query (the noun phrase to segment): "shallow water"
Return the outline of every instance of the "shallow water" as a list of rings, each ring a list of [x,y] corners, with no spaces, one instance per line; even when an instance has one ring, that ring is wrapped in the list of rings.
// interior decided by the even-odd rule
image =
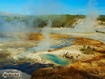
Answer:
[[[55,65],[51,64],[43,64],[39,63],[31,64],[30,62],[19,64],[18,64],[14,62],[12,65],[12,63],[10,64],[6,64],[5,62],[3,67],[0,67],[0,72],[1,70],[12,69],[16,69],[21,71],[29,75],[33,75],[31,74],[36,70],[41,68],[52,67]],[[13,65],[16,64],[18,65]],[[0,79],[1,79],[1,78],[0,77]]]
[[[61,40],[61,42],[59,44],[53,45],[50,46],[49,50],[54,49],[56,49],[68,46],[73,45],[73,41],[77,39],[73,38],[66,38],[68,39],[64,38],[62,38],[55,41],[57,41]],[[26,53],[36,51],[39,49],[36,47],[33,47],[29,48],[26,52]]]
[[[62,40],[61,41],[61,43],[51,46],[50,47],[50,51],[52,49],[56,49],[68,46],[73,45],[73,41],[77,39],[73,38],[66,38],[68,39],[64,38],[62,38],[56,41]]]
[[[75,38],[62,38],[55,41],[59,41],[60,39],[61,42],[59,44],[51,45],[49,49],[49,50],[62,48],[68,46],[73,45],[73,41],[77,39]],[[21,53],[17,55],[19,55],[23,57],[21,59],[25,57],[31,52],[38,51],[38,47],[32,47],[30,48],[26,51],[25,51],[23,55]],[[45,51],[47,51],[46,49]],[[40,49],[40,51],[41,51],[41,50]]]
[[[47,59],[52,61],[56,64],[61,65],[67,65],[73,62],[71,61],[69,61],[61,57],[55,55],[49,54],[43,54],[39,56],[43,57],[41,58]]]

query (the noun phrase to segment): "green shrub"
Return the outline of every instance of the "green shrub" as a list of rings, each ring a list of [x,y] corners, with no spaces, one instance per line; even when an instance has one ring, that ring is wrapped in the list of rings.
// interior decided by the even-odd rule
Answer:
[[[95,48],[93,48],[89,46],[86,47],[86,45],[83,45],[83,48],[79,49],[85,54],[94,54]]]

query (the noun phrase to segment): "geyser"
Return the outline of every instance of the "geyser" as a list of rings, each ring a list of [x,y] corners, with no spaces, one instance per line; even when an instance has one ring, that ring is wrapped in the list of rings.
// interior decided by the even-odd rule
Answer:
[[[50,19],[47,21],[47,25],[43,28],[42,29],[41,33],[44,37],[44,39],[39,43],[37,47],[32,47],[28,49],[28,50],[23,53],[17,54],[21,56],[20,60],[21,59],[22,59],[27,56],[30,52],[39,51],[43,51],[51,49],[50,48],[50,36],[49,36],[51,29],[52,23]]]
[[[51,30],[52,22],[49,18],[48,22],[47,26],[46,26],[42,29],[41,33],[44,37],[44,38],[38,45],[38,50],[48,50],[50,47],[50,36],[49,35]]]

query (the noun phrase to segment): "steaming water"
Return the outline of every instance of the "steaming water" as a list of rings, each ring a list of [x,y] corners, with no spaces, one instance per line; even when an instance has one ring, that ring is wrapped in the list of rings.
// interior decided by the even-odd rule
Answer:
[[[30,53],[36,51],[45,51],[55,49],[64,47],[68,46],[73,45],[73,40],[74,42],[75,38],[71,38],[65,39],[64,38],[60,39],[61,41],[61,43],[55,45],[51,45],[50,40],[51,40],[49,35],[51,31],[51,28],[52,24],[51,20],[48,20],[48,22],[47,26],[44,27],[41,32],[42,34],[45,38],[39,43],[37,47],[33,47],[29,48],[26,52],[17,54],[23,57],[21,59],[25,57]],[[58,41],[60,40],[55,40]]]
[[[17,54],[21,56],[21,59],[25,57],[30,53],[36,51],[45,51],[55,49],[62,48],[68,46],[73,45],[73,41],[77,39],[73,38],[62,38],[58,40],[54,40],[57,41],[61,41],[60,43],[53,45],[51,45],[50,44],[49,49],[43,50],[41,50],[37,47],[32,47],[28,49],[28,50],[23,53],[21,53]]]
[[[37,47],[33,47],[29,49],[23,54],[19,53],[21,54],[17,54],[23,57],[21,58],[23,58],[29,54],[31,52],[39,50],[41,51],[45,50],[49,50],[50,48],[50,36],[49,36],[52,24],[51,20],[48,20],[48,22],[47,26],[44,27],[41,32],[44,37],[44,39],[39,43]]]

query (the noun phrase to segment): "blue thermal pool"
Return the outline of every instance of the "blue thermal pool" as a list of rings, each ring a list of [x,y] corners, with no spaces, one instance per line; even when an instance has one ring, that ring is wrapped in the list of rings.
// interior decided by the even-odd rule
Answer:
[[[56,64],[61,65],[67,65],[73,62],[71,61],[70,61],[61,57],[55,55],[49,54],[44,54],[40,55],[40,56],[45,59],[50,60]]]

